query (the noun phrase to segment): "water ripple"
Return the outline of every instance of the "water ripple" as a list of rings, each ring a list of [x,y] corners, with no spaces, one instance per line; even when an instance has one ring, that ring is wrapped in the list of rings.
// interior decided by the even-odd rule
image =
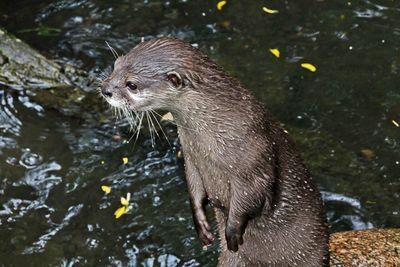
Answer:
[[[360,230],[365,229],[369,229],[374,227],[373,223],[366,221],[362,213],[362,206],[360,201],[356,199],[336,193],[322,191],[321,193],[322,197],[328,208],[327,211],[327,216],[330,224],[335,225],[341,225],[345,224],[350,226],[350,229]],[[352,208],[346,208],[346,206],[350,207]]]
[[[42,161],[42,156],[39,155],[31,152],[30,149],[26,149],[21,158],[19,162],[20,165],[26,167],[24,168],[30,169],[34,168],[39,165]]]
[[[36,21],[38,22],[43,20],[53,14],[61,11],[67,9],[77,8],[89,2],[88,0],[78,0],[80,1],[72,0],[60,0],[54,2],[50,4],[41,11],[37,16]]]
[[[41,203],[45,202],[52,188],[61,182],[62,178],[51,173],[51,172],[61,170],[61,165],[55,162],[48,162],[50,163],[45,163],[41,165],[27,171],[25,175],[21,180],[14,183],[14,186],[24,185],[28,185],[36,189]]]
[[[61,223],[48,230],[47,233],[39,237],[39,240],[33,243],[32,246],[28,247],[24,250],[23,254],[30,254],[35,253],[42,252],[46,245],[49,240],[57,234],[57,233],[68,225],[72,218],[79,214],[80,210],[83,208],[83,204],[78,204],[80,205],[73,206],[69,208]]]
[[[20,134],[22,124],[21,120],[17,117],[17,111],[14,106],[14,100],[11,94],[8,93],[2,90],[0,90],[0,130],[4,132],[9,132],[15,135],[19,136]]]

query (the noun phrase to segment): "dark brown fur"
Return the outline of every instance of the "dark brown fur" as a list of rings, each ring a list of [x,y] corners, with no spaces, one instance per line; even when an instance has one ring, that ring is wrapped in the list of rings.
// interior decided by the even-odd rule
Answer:
[[[124,106],[136,111],[156,109],[166,109],[172,112],[177,124],[185,162],[186,176],[196,230],[203,245],[209,245],[214,239],[207,220],[205,210],[206,205],[211,202],[214,206],[221,240],[221,253],[218,266],[323,266],[327,264],[328,254],[328,236],[325,216],[319,192],[302,162],[294,145],[285,132],[249,91],[206,56],[183,41],[171,38],[160,38],[141,43],[127,54],[117,60],[114,71],[109,78],[104,81],[102,88],[107,100],[115,106]],[[137,85],[137,90],[126,89],[128,80],[133,80]]]

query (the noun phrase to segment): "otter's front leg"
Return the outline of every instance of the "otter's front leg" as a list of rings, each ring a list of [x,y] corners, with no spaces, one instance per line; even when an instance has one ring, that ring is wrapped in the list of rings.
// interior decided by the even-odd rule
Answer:
[[[238,251],[239,245],[243,245],[243,235],[249,220],[260,215],[265,206],[268,210],[271,202],[271,191],[273,180],[273,175],[259,175],[254,180],[254,176],[249,179],[239,179],[237,178],[232,181],[232,192],[229,209],[228,217],[226,221],[225,236],[228,249],[234,252]]]
[[[206,213],[206,206],[208,202],[207,194],[206,194],[201,177],[196,168],[193,164],[191,160],[189,155],[185,155],[185,162],[186,180],[187,182],[190,200],[194,224],[200,240],[202,242],[203,246],[207,246],[211,244],[215,238],[211,232],[211,228],[207,220]]]

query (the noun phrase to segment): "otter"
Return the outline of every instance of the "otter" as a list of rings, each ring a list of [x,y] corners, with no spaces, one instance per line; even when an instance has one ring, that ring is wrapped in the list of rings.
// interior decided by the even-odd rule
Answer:
[[[204,247],[210,245],[215,239],[206,215],[206,205],[213,206],[218,227],[221,249],[218,265],[230,267],[239,266],[302,266],[307,267],[328,265],[328,229],[322,200],[319,192],[288,134],[257,100],[254,95],[237,80],[229,75],[211,59],[188,43],[171,37],[164,37],[141,42],[127,54],[117,58],[112,73],[101,83],[101,91],[107,101],[115,107],[136,112],[155,110],[167,110],[171,112],[175,120],[184,157],[186,178],[195,228]]]

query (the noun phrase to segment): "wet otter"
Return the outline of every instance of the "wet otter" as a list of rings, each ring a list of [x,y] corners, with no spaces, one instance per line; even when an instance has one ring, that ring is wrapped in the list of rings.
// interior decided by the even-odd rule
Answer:
[[[206,56],[189,44],[174,38],[160,38],[141,43],[132,49],[127,55],[117,58],[112,74],[103,81],[101,90],[107,101],[113,106],[136,111],[144,111],[156,109],[170,110],[176,121],[185,161],[186,177],[196,230],[203,245],[209,245],[214,240],[206,215],[205,206],[210,203],[214,206],[221,240],[221,253],[218,266],[326,266],[328,258],[328,236],[325,216],[319,192],[304,166],[294,145],[280,126],[247,89]]]

